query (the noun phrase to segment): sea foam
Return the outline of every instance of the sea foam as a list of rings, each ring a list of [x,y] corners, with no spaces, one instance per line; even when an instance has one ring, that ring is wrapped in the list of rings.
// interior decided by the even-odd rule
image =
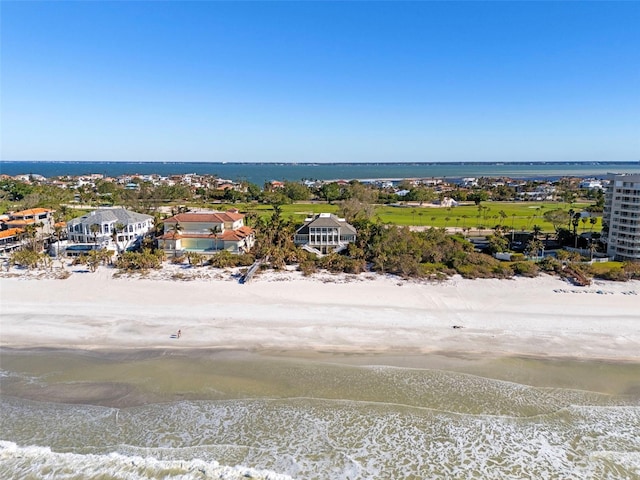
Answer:
[[[88,478],[137,480],[157,478],[183,480],[216,478],[214,479],[234,480],[238,479],[291,480],[289,476],[267,471],[238,466],[224,466],[214,461],[193,460],[189,461],[177,460],[161,460],[153,457],[127,456],[116,452],[102,455],[54,452],[49,447],[29,446],[18,446],[15,442],[0,441],[0,478],[19,478],[69,480],[83,480]]]

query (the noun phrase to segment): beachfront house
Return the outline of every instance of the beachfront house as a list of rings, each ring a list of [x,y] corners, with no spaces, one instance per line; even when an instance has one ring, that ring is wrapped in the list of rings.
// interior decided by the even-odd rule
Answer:
[[[244,225],[244,215],[239,213],[235,208],[224,212],[214,211],[205,211],[180,213],[169,218],[164,221],[164,234],[158,238],[158,246],[169,256],[179,256],[191,252],[206,254],[213,254],[225,250],[235,254],[241,254],[247,252],[253,247],[255,240],[254,229]]]
[[[31,226],[35,227],[35,233],[38,238],[42,238],[51,235],[54,231],[54,210],[43,208],[34,208],[11,213],[9,215],[9,219],[4,222],[7,229],[20,229],[24,230]]]
[[[327,213],[321,213],[311,217],[306,218],[304,225],[295,232],[294,243],[300,246],[304,249],[318,255],[322,255],[334,252],[339,252],[347,248],[348,244],[354,242],[357,234],[355,228],[347,222],[344,218],[340,218],[333,214]]]
[[[133,247],[141,241],[145,234],[152,230],[154,223],[152,216],[131,211],[121,207],[108,207],[94,210],[80,217],[75,218],[67,223],[67,235],[69,243],[65,250],[68,255],[83,253],[92,249],[108,249],[121,252]]]
[[[24,237],[25,231],[19,228],[10,228],[8,229],[0,230],[0,254],[7,254],[12,252],[22,247],[27,243]]]

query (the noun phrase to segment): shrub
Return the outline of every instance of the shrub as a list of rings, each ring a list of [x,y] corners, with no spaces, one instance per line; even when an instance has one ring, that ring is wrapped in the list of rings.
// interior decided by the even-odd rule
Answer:
[[[255,257],[250,254],[235,255],[228,251],[224,250],[211,256],[208,262],[213,268],[227,268],[252,265],[255,261]]]
[[[488,255],[474,252],[465,252],[461,251],[456,253],[450,267],[455,269],[459,274],[466,278],[504,278],[511,277],[513,273],[508,266]]]
[[[550,256],[546,256],[537,264],[539,269],[545,272],[560,272],[562,268],[562,264],[556,259]]]
[[[316,272],[317,271],[317,267],[315,261],[311,259],[304,259],[300,261],[298,269],[303,273],[304,276],[309,276]]]
[[[36,268],[41,263],[42,259],[40,254],[32,250],[28,249],[23,249],[13,253],[10,258],[10,264],[17,264],[25,268],[29,269]]]
[[[627,276],[622,268],[612,268],[604,271],[596,272],[595,275],[596,277],[601,279],[613,281],[627,281]]]
[[[185,259],[185,256],[181,256],[175,256],[171,257],[170,262],[173,264],[180,264],[184,263]],[[129,253],[131,252],[127,252],[125,253]]]
[[[345,273],[358,274],[364,272],[366,269],[366,262],[362,259],[356,259],[348,258],[346,262],[344,271]]]
[[[634,263],[628,262],[624,264],[623,269],[625,274],[628,279],[640,279],[640,263]]]
[[[538,275],[539,271],[539,267],[535,263],[531,262],[516,262],[512,264],[512,268],[515,274],[526,277],[534,277]]]
[[[422,263],[420,266],[423,277],[432,277],[441,278],[449,276],[455,274],[456,272],[445,265],[441,263]]]
[[[116,262],[116,268],[123,270],[137,270],[158,269],[162,267],[162,252],[157,253],[153,252],[149,249],[144,249],[139,252],[125,252],[119,256]]]

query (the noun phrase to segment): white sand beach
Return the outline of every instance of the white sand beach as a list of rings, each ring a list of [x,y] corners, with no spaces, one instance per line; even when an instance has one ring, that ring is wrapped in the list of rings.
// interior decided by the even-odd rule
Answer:
[[[0,344],[5,347],[42,347],[91,349],[208,348],[287,351],[393,353],[448,353],[482,355],[525,355],[638,361],[640,357],[640,282],[617,283],[597,281],[590,287],[577,287],[551,276],[505,280],[466,280],[456,277],[441,283],[408,282],[400,279],[369,274],[358,276],[321,274],[306,279],[299,272],[263,273],[244,286],[228,272],[170,266],[145,278],[114,278],[113,270],[102,267],[94,273],[77,271],[65,279],[36,279],[29,275],[3,273],[0,282]],[[188,281],[169,278],[178,272],[185,277],[199,277]],[[174,338],[179,329],[182,338]]]

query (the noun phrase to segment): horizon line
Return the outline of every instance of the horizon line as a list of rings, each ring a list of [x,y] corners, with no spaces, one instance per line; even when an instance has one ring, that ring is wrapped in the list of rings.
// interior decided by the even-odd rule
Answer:
[[[2,160],[0,162],[29,163],[72,163],[115,164],[122,163],[145,164],[200,164],[231,165],[303,165],[307,166],[336,165],[433,165],[437,164],[460,165],[498,165],[541,164],[555,165],[570,164],[583,164],[587,165],[602,164],[640,163],[640,160],[545,160],[511,161],[385,161],[363,162],[297,162],[275,161],[268,162],[262,161],[203,161],[181,160],[62,160]]]

